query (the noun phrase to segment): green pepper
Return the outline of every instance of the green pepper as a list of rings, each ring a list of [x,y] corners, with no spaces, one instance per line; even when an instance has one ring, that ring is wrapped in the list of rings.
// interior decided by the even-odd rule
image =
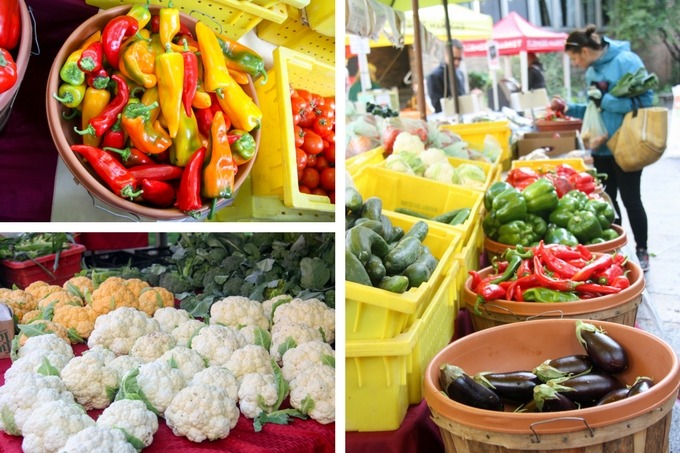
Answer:
[[[588,195],[583,192],[579,190],[571,190],[562,197],[572,198],[577,200],[578,204],[577,211],[585,208],[586,204],[589,200]]]
[[[590,199],[586,204],[585,209],[591,211],[596,214],[597,217],[603,230],[608,229],[611,225],[615,219],[616,214],[614,209],[611,204],[603,200]]]
[[[574,213],[568,223],[567,228],[581,243],[585,243],[597,237],[600,237],[602,233],[602,229],[596,215],[590,211],[582,210]]]
[[[86,88],[84,84],[78,85],[72,85],[68,83],[62,83],[59,88],[57,93],[53,93],[52,97],[62,103],[65,107],[72,108],[78,107],[84,98]]]
[[[231,146],[232,153],[236,164],[238,165],[242,165],[249,161],[254,157],[257,146],[255,141],[251,134],[245,130],[233,129],[229,133],[229,135],[234,135],[239,136]]]
[[[82,85],[85,81],[85,73],[80,68],[77,63],[83,53],[83,49],[78,49],[70,54],[60,69],[59,75],[62,81],[74,85]]]
[[[506,190],[514,188],[513,186],[505,181],[499,181],[494,183],[489,187],[485,193],[484,198],[484,205],[486,210],[490,211],[492,208],[493,199],[498,195]]]
[[[527,209],[525,198],[519,190],[513,188],[505,191],[499,194],[493,199],[492,206],[492,212],[495,212],[497,220],[501,225],[516,220],[522,220],[526,217]]]
[[[552,211],[556,206],[558,202],[558,196],[554,184],[549,180],[544,178],[540,178],[526,187],[522,192],[523,195],[526,201],[527,212],[532,213]]]
[[[508,265],[502,275],[492,280],[491,283],[496,284],[509,280],[515,276],[515,273],[524,260],[533,257],[533,250],[525,250],[521,245],[517,245],[515,249],[511,248],[506,249],[501,258],[507,261]]]
[[[551,224],[548,228],[544,237],[544,242],[547,244],[561,244],[571,246],[575,246],[579,243],[577,238],[570,232],[565,228],[561,227]]]
[[[484,218],[482,222],[482,227],[485,235],[493,240],[497,240],[498,236],[498,228],[501,226],[497,219],[494,211],[490,211],[492,212],[487,213]]]
[[[606,241],[608,241],[613,240],[619,237],[619,233],[615,230],[611,228],[607,228],[603,230],[601,237]]]
[[[514,220],[501,225],[498,229],[498,237],[497,241],[504,244],[513,245],[520,245],[527,246],[534,242],[535,236],[531,226],[522,220]]]
[[[542,302],[546,303],[578,301],[580,299],[578,295],[572,292],[563,292],[541,287],[534,287],[526,290],[522,293],[522,296],[525,301],[534,302]]]
[[[600,237],[597,237],[587,242],[587,245],[600,244],[606,242],[604,238]]]
[[[569,197],[565,195],[559,200],[554,210],[549,214],[549,221],[554,224],[560,227],[566,228],[574,212],[580,210],[580,203],[578,199],[574,197]]]
[[[217,35],[217,41],[222,52],[225,58],[225,63],[228,68],[247,73],[254,79],[263,76],[263,82],[266,82],[267,76],[264,59],[258,53],[243,45],[222,35]]]
[[[545,220],[537,214],[528,213],[524,221],[530,226],[532,230],[534,235],[534,239],[532,242],[538,241],[542,239],[546,233],[547,229],[547,224]]]
[[[174,165],[185,167],[189,161],[194,152],[202,146],[197,123],[196,115],[187,116],[183,109],[179,110],[180,119],[177,133],[170,148],[170,162]]]

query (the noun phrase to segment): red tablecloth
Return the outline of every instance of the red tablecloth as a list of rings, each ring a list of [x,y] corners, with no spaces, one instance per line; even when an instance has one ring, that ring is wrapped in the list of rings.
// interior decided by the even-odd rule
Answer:
[[[303,420],[295,419],[291,425],[279,425],[271,424],[265,425],[262,431],[258,433],[254,432],[251,420],[241,415],[236,426],[226,439],[210,442],[194,443],[183,437],[176,437],[165,423],[163,418],[159,418],[159,428],[154,437],[153,443],[142,451],[151,453],[156,452],[162,453],[175,452],[189,453],[194,452],[273,453],[329,453],[335,451],[335,423],[323,425],[311,420]],[[22,437],[10,436],[0,431],[0,453],[22,453],[21,447]],[[11,359],[0,359],[0,385],[4,384],[4,373],[11,365]],[[87,348],[83,345],[77,345],[73,348],[77,355]],[[96,420],[102,410],[88,412]]]

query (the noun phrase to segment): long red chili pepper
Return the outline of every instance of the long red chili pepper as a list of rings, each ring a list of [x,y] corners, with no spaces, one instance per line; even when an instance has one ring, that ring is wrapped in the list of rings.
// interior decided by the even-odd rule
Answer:
[[[471,277],[470,288],[474,291],[482,280],[480,275],[477,271],[471,270],[467,272]]]
[[[538,286],[538,277],[534,274],[530,274],[512,281],[511,285],[507,288],[506,293],[506,300],[517,300],[516,291]]]
[[[156,180],[142,179],[141,184],[143,192],[142,197],[144,201],[159,207],[168,207],[172,205],[175,199],[175,191],[172,185],[165,182]]]
[[[524,259],[518,268],[516,272],[517,277],[520,278],[524,277],[524,276],[533,274],[533,270],[532,267],[533,261],[530,259]]]
[[[206,147],[202,147],[192,154],[183,172],[177,196],[176,206],[181,211],[193,217],[198,217],[198,210],[202,207],[203,203],[201,197],[201,178],[203,163],[206,151]]]
[[[559,244],[545,244],[544,248],[549,250],[554,256],[564,260],[567,260],[583,258],[581,251],[571,247],[565,245]]]
[[[576,247],[579,252],[581,255],[581,257],[588,261],[590,261],[593,257],[592,253],[586,246],[582,244],[578,244]]]
[[[630,282],[626,276],[624,275],[619,275],[621,276],[614,277],[609,283],[609,285],[615,287],[623,289],[630,287]]]
[[[592,279],[597,281],[597,283],[607,285],[611,285],[613,280],[617,277],[625,275],[622,267],[616,263],[613,264],[600,272],[593,274]]]
[[[198,58],[194,52],[189,51],[187,41],[184,39],[184,43],[185,51],[181,53],[184,61],[184,73],[182,97],[182,102],[186,113],[189,118],[193,115],[192,102],[196,92],[198,84]]]
[[[572,281],[585,281],[589,279],[592,275],[602,271],[607,268],[613,264],[613,260],[612,255],[605,253],[584,267],[578,270],[578,272],[572,276]]]
[[[160,181],[172,180],[181,178],[184,171],[182,167],[166,164],[152,164],[139,165],[129,168],[130,173],[138,179],[146,179]]]
[[[102,32],[101,41],[103,45],[103,52],[109,64],[115,69],[119,69],[119,57],[123,40],[136,34],[139,28],[139,22],[133,17],[125,15],[118,16],[110,20],[104,28]]]
[[[112,156],[103,150],[92,146],[84,145],[71,145],[72,150],[84,156],[95,171],[116,194],[124,198],[133,198],[140,195],[142,191],[135,192],[136,180],[123,165]]]
[[[572,278],[580,269],[555,256],[551,253],[549,249],[543,248],[541,251],[541,257],[542,261],[550,271],[556,273],[559,277],[564,278]]]
[[[477,294],[482,297],[484,301],[489,301],[497,299],[503,299],[506,295],[506,290],[498,284],[489,283],[482,288]]]
[[[130,147],[119,149],[112,147],[107,147],[102,149],[109,151],[120,154],[122,157],[122,163],[127,167],[133,167],[141,165],[146,165],[155,164],[154,160],[144,153],[136,148]]]
[[[210,136],[210,130],[214,117],[214,113],[211,108],[205,108],[203,109],[197,109],[195,113],[196,113],[196,118],[199,131],[203,136],[208,137]]]
[[[102,68],[103,60],[103,46],[101,41],[95,41],[90,44],[87,47],[82,53],[77,63],[78,66],[85,74],[97,71]]]
[[[582,283],[575,287],[576,292],[590,292],[602,294],[612,294],[620,292],[622,288],[606,285],[601,285],[593,283]]]
[[[562,291],[572,291],[582,283],[573,281],[570,279],[555,279],[547,275],[543,267],[543,265],[538,256],[534,256],[534,274],[537,278],[540,285],[553,290]]]
[[[123,109],[126,105],[129,99],[129,91],[127,83],[121,76],[116,74],[110,78],[116,82],[117,92],[116,96],[104,109],[100,114],[89,120],[88,127],[81,131],[74,127],[75,132],[81,135],[91,134],[98,137],[103,135],[108,129],[114,125]]]

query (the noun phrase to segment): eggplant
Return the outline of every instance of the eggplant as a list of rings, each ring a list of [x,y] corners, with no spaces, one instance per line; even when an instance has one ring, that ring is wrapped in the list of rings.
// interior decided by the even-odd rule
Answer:
[[[547,382],[550,380],[565,377],[569,377],[590,372],[593,368],[593,364],[588,355],[582,354],[576,354],[562,357],[555,359],[550,359],[545,361],[533,370],[533,373],[537,375],[542,382]]]
[[[461,368],[454,365],[446,364],[442,364],[440,368],[439,384],[449,398],[459,403],[478,408],[497,411],[504,411],[504,405],[500,397],[493,391],[477,382],[464,372]]]
[[[654,384],[653,379],[646,377],[637,377],[634,383],[630,388],[627,395],[629,397],[642,393],[650,389]]]
[[[539,384],[534,389],[534,400],[540,412],[555,412],[579,409],[578,408],[577,404],[547,384]]]
[[[491,389],[502,398],[518,403],[529,400],[533,395],[533,388],[541,382],[534,373],[527,371],[514,371],[501,373],[485,372],[478,373],[472,378],[477,382]]]
[[[547,382],[547,385],[562,393],[571,400],[583,406],[593,406],[602,397],[613,390],[625,387],[620,381],[610,374],[598,372],[594,372],[565,379],[558,379]]]
[[[612,338],[603,330],[598,328],[592,324],[578,320],[576,323],[576,335],[578,340],[582,345],[595,366],[603,371],[613,374],[619,373],[626,370],[629,364],[628,356],[626,351],[617,341]]]
[[[595,403],[595,406],[599,406],[617,401],[624,399],[628,396],[629,389],[626,387],[622,387],[611,391],[606,394]]]

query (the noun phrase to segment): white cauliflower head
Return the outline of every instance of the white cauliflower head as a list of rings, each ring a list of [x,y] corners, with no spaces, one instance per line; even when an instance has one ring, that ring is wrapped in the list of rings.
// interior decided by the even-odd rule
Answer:
[[[441,162],[448,162],[448,158],[445,152],[438,148],[428,148],[422,152],[419,156],[423,162],[426,167]]]
[[[62,400],[54,400],[46,403],[35,409],[24,424],[22,448],[25,453],[55,453],[66,444],[69,437],[88,427],[95,425],[95,421],[90,417],[80,405]]]
[[[261,303],[262,310],[270,324],[270,326],[273,322],[272,317],[272,311],[273,307],[277,302],[281,301],[282,303],[294,299],[289,295],[278,295]]]
[[[136,453],[137,451],[131,444],[127,442],[125,434],[119,429],[113,429],[97,425],[88,427],[69,437],[65,445],[59,451],[59,453],[90,453],[95,451],[99,453]]]
[[[176,340],[177,341],[176,345],[189,347],[190,341],[197,331],[208,325],[196,319],[191,319],[186,321],[185,321],[173,329],[171,333]]]
[[[270,351],[271,356],[277,360],[277,363],[281,363],[281,357],[287,350],[298,346],[309,341],[323,341],[323,337],[320,330],[305,324],[298,324],[276,323],[272,329],[272,335]]]
[[[129,355],[140,358],[143,362],[147,363],[157,359],[165,353],[175,347],[176,341],[172,335],[159,331],[151,332],[136,339],[135,342],[130,350]]]
[[[299,374],[294,380],[290,382],[290,402],[293,407],[308,415],[313,419],[323,424],[327,424],[335,421],[335,369],[327,365],[314,365]]]
[[[285,379],[290,382],[298,376],[301,372],[314,365],[327,363],[331,358],[334,364],[335,352],[329,344],[321,341],[309,341],[285,352],[282,358],[283,365],[282,372]]]
[[[326,342],[333,343],[335,336],[335,310],[329,307],[323,302],[315,298],[304,300],[297,298],[289,302],[278,306],[274,313],[274,324],[305,324],[312,327],[321,329]]]
[[[176,436],[184,436],[194,442],[201,442],[206,439],[211,441],[226,438],[233,427],[235,427],[239,417],[239,411],[234,400],[228,397],[226,393],[211,385],[192,385],[181,390],[175,397],[165,411],[166,422]]]
[[[132,436],[140,441],[144,447],[148,447],[152,443],[154,435],[158,429],[158,418],[154,413],[147,409],[145,403],[139,400],[131,400],[125,399],[114,402],[101,413],[96,422],[97,426],[108,428],[116,428],[125,430],[127,434]]]
[[[12,435],[21,435],[25,422],[35,409],[47,402],[61,399],[69,403],[75,403],[73,396],[67,389],[62,380],[57,376],[46,376],[36,373],[22,373],[15,379],[0,388],[0,430]]]
[[[119,383],[120,383],[125,375],[129,372],[141,366],[144,362],[140,358],[127,355],[117,357],[106,364],[108,367],[116,371],[118,375],[118,379]]]
[[[18,353],[19,358],[23,357],[34,351],[39,351],[43,352],[52,351],[69,357],[69,359],[75,357],[70,343],[55,334],[50,333],[41,335],[33,336],[28,338],[23,346],[19,348]]]
[[[196,373],[188,384],[189,386],[194,385],[212,385],[226,392],[229,397],[236,402],[238,402],[238,395],[239,385],[234,375],[227,368],[219,366],[210,366]]]
[[[109,405],[115,396],[118,388],[119,379],[118,374],[115,370],[108,367],[104,362],[94,355],[86,355],[74,358],[61,370],[61,377],[65,384],[68,390],[72,392],[77,402],[85,407],[86,410],[106,408]]]
[[[269,331],[258,326],[252,325],[242,327],[239,331],[244,338],[246,344],[257,345],[261,346],[268,350],[271,345],[271,335]]]
[[[224,366],[233,373],[239,383],[244,375],[251,373],[268,374],[275,374],[271,362],[271,357],[268,351],[261,346],[255,345],[247,345],[242,348],[236,350]]]
[[[238,329],[244,326],[251,325],[256,325],[266,330],[269,329],[269,322],[265,316],[260,302],[252,300],[246,297],[238,296],[229,296],[214,303],[210,309],[210,324],[219,324],[237,328]]]
[[[42,374],[54,374],[52,368],[60,373],[73,356],[68,356],[52,351],[43,352],[36,350],[13,362],[11,366],[5,373],[5,383],[8,383],[14,379],[20,374],[30,372],[38,372],[42,369]]]
[[[151,406],[156,414],[162,414],[175,396],[185,385],[185,380],[180,370],[171,367],[170,363],[158,361],[154,361],[143,365],[129,373],[124,377],[121,386],[121,390],[117,396],[117,400],[126,398],[129,390],[138,388],[139,394],[130,399],[140,399],[137,397],[143,395]]]
[[[108,365],[116,358],[116,354],[112,351],[102,346],[98,345],[84,351],[83,350],[82,356],[92,356],[96,357],[103,362]]]
[[[193,319],[189,313],[185,310],[172,307],[163,307],[165,308],[160,308],[155,311],[153,317],[159,324],[160,330],[166,333],[170,333],[179,325],[189,320]]]
[[[117,355],[121,355],[128,354],[134,343],[138,338],[149,333],[161,330],[159,324],[155,319],[150,317],[145,313],[136,309],[128,307],[122,307],[98,317],[95,322],[95,327],[88,340],[88,347],[92,348],[98,344],[109,349]]]
[[[205,361],[199,353],[187,347],[176,347],[164,353],[158,360],[168,362],[172,367],[180,370],[186,382],[190,381],[196,373],[206,368]]]
[[[417,135],[413,135],[407,132],[400,132],[397,136],[394,142],[393,147],[393,154],[399,154],[402,152],[413,152],[419,154],[424,151],[425,147],[423,142]]]
[[[203,358],[207,360],[208,365],[225,365],[235,350],[245,346],[245,339],[236,328],[219,325],[210,325],[203,328],[193,337],[190,347],[198,352]]]
[[[253,419],[264,410],[268,413],[270,408],[276,404],[278,400],[278,395],[275,375],[251,373],[243,376],[238,393],[240,410],[248,418]]]

